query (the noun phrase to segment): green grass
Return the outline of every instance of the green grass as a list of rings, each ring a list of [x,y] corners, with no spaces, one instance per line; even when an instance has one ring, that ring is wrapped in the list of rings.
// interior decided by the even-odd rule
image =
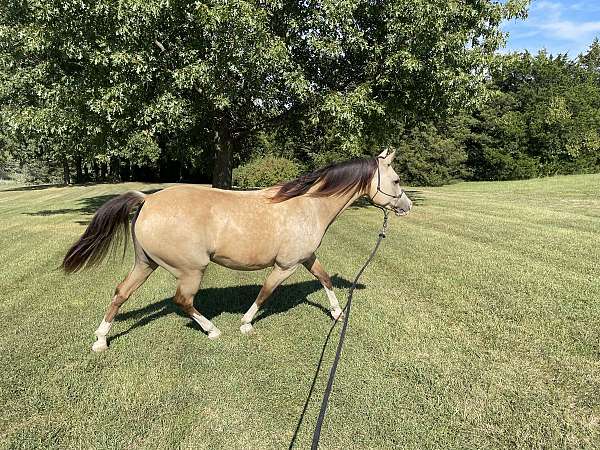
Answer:
[[[503,183],[463,183],[436,189],[416,188],[414,213],[403,219],[392,218],[389,235],[363,279],[364,289],[357,290],[350,327],[322,436],[322,449],[375,448],[600,448],[600,174]],[[132,188],[151,189],[154,185],[104,185],[17,191],[8,184],[0,189],[0,368],[0,448],[287,448],[292,440],[330,322],[321,307],[327,305],[326,296],[307,271],[299,270],[269,301],[250,338],[238,331],[241,314],[253,301],[266,272],[237,272],[210,265],[195,303],[224,333],[218,341],[210,341],[170,304],[176,283],[165,271],[159,269],[123,308],[107,353],[92,354],[93,333],[102,318],[114,288],[130,268],[131,256],[114,258],[98,269],[67,277],[56,269],[66,249],[83,231],[91,213],[109,196]],[[338,297],[345,303],[345,288],[374,245],[381,218],[374,208],[352,208],[339,218],[329,231],[318,254],[330,274],[337,274]],[[308,447],[334,348],[334,338],[296,440],[297,448]]]

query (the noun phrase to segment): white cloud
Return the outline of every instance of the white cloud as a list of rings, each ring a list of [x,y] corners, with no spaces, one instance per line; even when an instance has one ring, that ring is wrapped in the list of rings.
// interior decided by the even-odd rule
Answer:
[[[558,1],[545,0],[533,1],[530,8],[529,17],[524,21],[513,21],[504,27],[509,33],[508,48],[516,50],[527,49],[531,51],[535,51],[543,47],[554,53],[567,52],[573,56],[586,50],[596,35],[600,35],[600,2],[596,0],[585,0],[577,2],[568,2],[562,3]]]
[[[541,1],[533,2],[530,11],[541,10],[550,10],[554,11],[563,9],[563,5],[561,3],[550,1],[543,0]]]
[[[592,36],[600,31],[600,21],[578,23],[568,20],[558,20],[554,21],[542,22],[534,26],[546,32],[545,34],[558,38],[566,39],[577,42],[582,40],[582,39],[589,43],[591,42],[590,36]]]

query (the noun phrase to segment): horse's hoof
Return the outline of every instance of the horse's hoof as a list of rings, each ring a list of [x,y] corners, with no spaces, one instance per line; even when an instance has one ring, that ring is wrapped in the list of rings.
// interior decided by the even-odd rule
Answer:
[[[92,346],[92,351],[96,352],[97,353],[102,352],[108,349],[108,347],[106,341],[101,341],[97,340]]]
[[[346,317],[345,316],[344,312],[340,309],[338,308],[339,309],[331,310],[330,313],[332,317],[335,321],[342,320]]]
[[[221,332],[218,328],[214,327],[213,327],[209,333],[208,331],[208,338],[213,340],[218,338],[221,334]]]
[[[243,324],[240,328],[241,333],[247,335],[251,334],[254,330],[252,324],[248,323],[247,324]]]

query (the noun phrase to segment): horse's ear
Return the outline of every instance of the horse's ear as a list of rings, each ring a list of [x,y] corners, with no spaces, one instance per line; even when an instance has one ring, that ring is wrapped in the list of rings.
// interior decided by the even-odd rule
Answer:
[[[390,165],[392,163],[395,157],[396,151],[394,150],[388,155],[386,159]]]
[[[387,148],[386,148],[379,154],[377,158],[380,159],[385,159],[389,153]]]
[[[378,155],[378,158],[382,159],[382,162],[388,165],[392,163],[395,157],[395,150],[391,150],[387,149]]]

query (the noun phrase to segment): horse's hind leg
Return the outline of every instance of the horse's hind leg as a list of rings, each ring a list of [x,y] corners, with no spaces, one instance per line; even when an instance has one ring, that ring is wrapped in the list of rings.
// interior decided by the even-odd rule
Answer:
[[[343,313],[333,289],[331,278],[320,263],[315,254],[314,254],[302,264],[321,282],[330,303],[330,313],[335,321],[343,317]]]
[[[133,292],[143,284],[157,266],[153,261],[145,261],[137,259],[133,268],[124,280],[116,287],[114,295],[102,322],[95,332],[97,339],[92,348],[93,351],[98,352],[108,349],[107,344],[106,337],[112,325],[113,320],[122,304],[130,297]]]
[[[258,310],[276,288],[296,270],[297,266],[293,266],[289,268],[285,269],[275,265],[273,269],[265,281],[254,303],[242,318],[242,324],[239,330],[244,334],[248,334],[252,332],[253,328],[251,323]]]
[[[173,301],[184,310],[183,311],[191,317],[194,321],[198,323],[203,330],[207,333],[210,339],[215,339],[219,337],[221,333],[219,329],[209,320],[203,316],[194,308],[193,303],[194,296],[198,292],[203,275],[204,269],[198,271],[190,272],[184,274],[179,277],[177,290]]]

